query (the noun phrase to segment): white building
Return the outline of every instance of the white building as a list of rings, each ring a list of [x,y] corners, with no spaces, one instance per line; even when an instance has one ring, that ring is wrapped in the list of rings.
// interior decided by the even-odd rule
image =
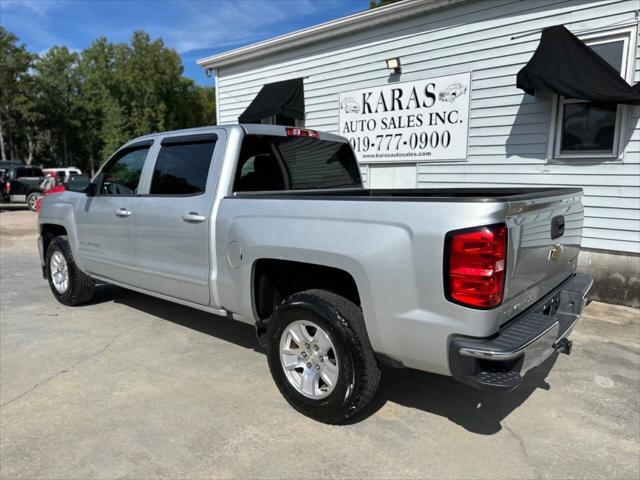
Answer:
[[[306,127],[350,136],[361,162],[362,175],[369,187],[441,187],[569,185],[583,187],[585,211],[581,265],[595,276],[600,298],[636,306],[640,305],[640,107],[619,104],[606,112],[593,104],[553,94],[528,95],[516,87],[516,74],[533,56],[544,28],[561,24],[604,57],[630,85],[640,81],[640,43],[638,39],[639,0],[547,0],[525,1],[487,0],[406,0],[392,5],[363,12],[200,60],[199,64],[215,73],[217,80],[217,123],[235,123],[264,85],[300,77],[304,85],[304,120],[296,122]],[[376,131],[367,137],[349,130],[349,119],[357,117],[363,95],[376,105],[375,96],[386,91],[386,103],[409,101],[414,85],[423,96],[425,82],[432,83],[440,101],[457,102],[446,135],[436,116],[430,120],[439,137],[420,137],[420,127],[406,117],[399,119],[392,133],[402,132],[407,136],[388,139],[406,153],[402,155],[364,155],[364,142],[374,144]],[[399,61],[399,71],[389,70],[386,60]],[[393,87],[404,89],[392,99]],[[413,105],[430,99],[414,98]]]

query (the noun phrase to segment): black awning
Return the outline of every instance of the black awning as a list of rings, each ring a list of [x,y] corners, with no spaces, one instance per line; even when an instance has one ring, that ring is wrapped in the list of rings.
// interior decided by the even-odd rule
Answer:
[[[532,95],[537,91],[546,91],[574,98],[606,104],[640,104],[640,84],[631,87],[610,64],[563,26],[553,26],[543,30],[540,42],[532,58],[517,74],[517,87]]]
[[[304,103],[304,89],[302,77],[273,83],[264,85],[248,107],[238,118],[240,123],[258,123],[263,119],[275,115],[283,115],[290,118],[297,119],[304,119],[305,112]]]

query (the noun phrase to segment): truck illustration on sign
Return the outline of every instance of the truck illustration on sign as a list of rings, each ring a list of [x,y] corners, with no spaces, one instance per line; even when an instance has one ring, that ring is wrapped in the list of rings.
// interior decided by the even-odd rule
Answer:
[[[467,87],[460,83],[453,83],[444,90],[439,93],[439,101],[453,102],[457,98],[467,93]]]
[[[359,105],[357,101],[351,97],[345,97],[341,103],[341,107],[344,111],[346,113],[359,113],[360,111]]]

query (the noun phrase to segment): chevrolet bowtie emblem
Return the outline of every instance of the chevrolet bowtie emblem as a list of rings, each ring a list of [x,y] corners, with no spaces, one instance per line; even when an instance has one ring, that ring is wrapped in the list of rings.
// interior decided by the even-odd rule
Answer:
[[[549,252],[548,259],[549,261],[556,260],[561,256],[563,250],[563,246],[560,244],[556,244],[551,248]]]

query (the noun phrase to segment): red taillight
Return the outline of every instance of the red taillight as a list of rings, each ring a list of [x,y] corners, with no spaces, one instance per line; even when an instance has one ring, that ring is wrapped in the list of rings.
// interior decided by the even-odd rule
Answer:
[[[470,230],[454,231],[447,235],[445,252],[449,252],[445,261],[449,263],[445,269],[445,283],[447,287],[447,298],[453,302],[472,307],[485,309],[496,307],[502,303],[503,297],[505,273],[507,232],[505,225],[493,225]]]
[[[319,139],[319,133],[316,131],[308,129],[292,128],[286,128],[287,136],[292,136],[307,137],[317,139]]]
[[[9,194],[11,190],[11,183],[9,182],[7,182],[5,188],[7,194]]]

